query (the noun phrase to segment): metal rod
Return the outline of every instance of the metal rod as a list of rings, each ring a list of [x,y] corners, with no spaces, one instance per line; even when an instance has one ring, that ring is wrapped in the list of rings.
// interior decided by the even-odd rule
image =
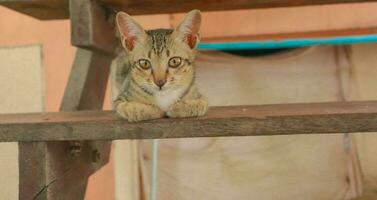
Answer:
[[[157,180],[158,156],[158,139],[153,139],[152,142],[152,155],[151,172],[151,183],[150,200],[157,200]]]

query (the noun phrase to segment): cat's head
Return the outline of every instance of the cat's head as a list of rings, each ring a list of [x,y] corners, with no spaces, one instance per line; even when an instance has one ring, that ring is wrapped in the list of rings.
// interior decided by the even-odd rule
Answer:
[[[116,17],[117,26],[121,36],[121,42],[126,52],[127,57],[132,67],[130,72],[133,80],[141,87],[151,93],[162,91],[169,89],[176,89],[189,86],[193,82],[194,76],[194,70],[192,65],[195,55],[195,50],[196,46],[199,41],[199,31],[201,20],[201,15],[199,10],[194,10],[189,12],[180,24],[174,29],[164,29],[146,30],[127,14],[123,12],[119,12]]]

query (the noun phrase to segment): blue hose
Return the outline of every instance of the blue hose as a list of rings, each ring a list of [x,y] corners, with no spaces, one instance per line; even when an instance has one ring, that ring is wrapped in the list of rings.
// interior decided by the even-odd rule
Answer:
[[[203,50],[241,50],[264,49],[274,49],[293,48],[310,46],[327,45],[343,45],[348,44],[371,43],[377,43],[377,34],[372,34],[370,35],[361,35],[338,37],[325,38],[299,39],[275,40],[258,41],[238,42],[222,42],[206,43],[202,43],[198,44],[198,49]]]

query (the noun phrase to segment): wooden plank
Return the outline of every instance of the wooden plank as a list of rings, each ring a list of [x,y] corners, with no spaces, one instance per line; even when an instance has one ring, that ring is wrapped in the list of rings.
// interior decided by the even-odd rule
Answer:
[[[16,11],[23,13],[36,18],[44,20],[57,19],[65,19],[69,18],[68,0],[0,0],[0,5],[5,6]]]
[[[201,33],[201,41],[205,42],[268,40],[297,38],[330,37],[369,34],[376,34],[377,24],[376,22],[377,16],[373,11],[377,8],[377,3],[366,3],[342,4],[319,6],[291,7],[275,9],[265,9],[261,10],[257,9],[213,12],[204,12]],[[106,11],[104,19],[103,11],[94,0],[94,3],[88,4],[83,4],[82,9],[91,12],[77,12],[71,16],[86,23],[75,23],[71,26],[76,26],[80,28],[71,30],[81,30],[72,32],[75,36],[72,42],[84,48],[95,48],[104,49],[108,51],[114,47],[112,31],[105,26],[109,26],[106,21],[114,21],[110,19],[106,20]],[[150,28],[149,23],[153,21],[153,28],[160,27],[171,27],[166,24],[170,24],[175,27],[181,21],[183,14],[170,15],[170,20],[166,19],[162,21],[155,20],[156,16],[136,16],[135,19],[147,28]],[[222,18],[222,23],[227,26],[219,26],[217,22],[218,18]],[[79,5],[81,1],[73,1],[74,4]],[[94,28],[93,24],[102,28]],[[89,37],[90,34],[98,37]],[[342,12],[347,9],[349,12]]]
[[[137,0],[130,0],[126,1],[122,0],[102,0],[106,5],[114,9],[123,10],[133,15],[168,13],[186,12],[192,9],[200,9],[204,11],[225,10],[262,8],[285,7],[299,6],[318,5],[328,4],[349,3],[371,2],[376,0],[269,0],[261,1],[239,0],[227,1],[229,0],[145,0],[141,1]],[[0,4],[23,13],[27,14],[40,19],[59,19],[68,18],[69,14],[68,4],[68,0],[0,0]]]
[[[106,5],[114,9],[126,11],[128,13],[132,15],[150,14],[169,13],[186,12],[193,9],[199,9],[203,11],[229,10],[244,9],[270,8],[279,7],[307,6],[310,5],[336,4],[343,3],[350,3],[371,2],[375,0],[266,0],[262,1],[240,0],[235,0],[231,1],[227,0],[145,0],[141,1],[137,0],[130,0],[126,1],[122,0],[102,0]]]
[[[377,132],[377,101],[372,102],[324,103],[247,106],[213,107],[206,116],[198,118],[174,119],[163,119],[134,123],[130,123],[116,118],[112,112],[93,111],[77,112],[46,113],[28,114],[16,114],[0,115],[0,141],[4,142],[15,141],[40,141],[63,140],[101,140],[134,139],[169,138],[198,137],[239,136],[247,136],[295,134],[337,133],[360,132]]]
[[[112,53],[118,41],[115,37],[114,31],[114,27],[109,23],[110,19],[108,19],[109,15],[103,6],[99,5],[97,1],[87,0],[70,0],[70,8],[71,30],[71,40],[73,45],[76,46],[93,50],[100,50]]]
[[[20,199],[84,199],[87,183],[89,176],[109,161],[110,142],[97,142],[93,141],[73,142],[59,141],[59,139],[48,142],[19,142],[20,178]],[[61,107],[61,111],[90,110],[101,110],[102,108],[112,56],[99,52],[94,52],[79,48],[77,52]]]

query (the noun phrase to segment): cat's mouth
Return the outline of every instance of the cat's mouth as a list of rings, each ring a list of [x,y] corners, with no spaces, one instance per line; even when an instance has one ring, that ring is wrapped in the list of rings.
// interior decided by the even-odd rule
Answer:
[[[161,87],[161,88],[157,86],[155,86],[154,85],[153,90],[157,93],[161,92],[166,91],[166,87]]]
[[[162,92],[162,91],[166,91],[167,90],[166,87],[161,87],[157,89],[157,91]]]
[[[166,84],[162,86],[159,86],[155,85],[154,88],[156,91],[160,91],[159,92],[168,90],[169,86],[168,88]]]

